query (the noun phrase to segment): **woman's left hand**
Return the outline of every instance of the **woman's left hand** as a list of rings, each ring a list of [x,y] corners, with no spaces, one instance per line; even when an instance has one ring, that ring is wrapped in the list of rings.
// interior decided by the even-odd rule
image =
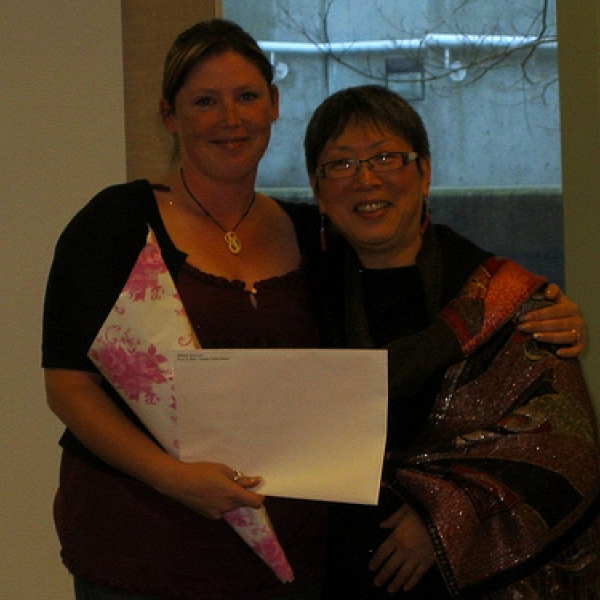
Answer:
[[[582,316],[578,305],[567,297],[556,284],[552,284],[547,287],[545,294],[547,298],[555,301],[556,303],[545,308],[531,311],[521,317],[519,329],[524,332],[533,334],[535,339],[542,342],[563,346],[557,351],[557,355],[563,358],[575,358],[583,352],[587,344],[587,331],[585,322]]]
[[[388,584],[387,590],[391,593],[395,593],[403,589],[407,592],[414,587],[425,573],[435,562],[435,552],[426,528],[424,524],[414,509],[406,504],[381,523],[381,527],[392,530],[389,536],[379,547],[370,562],[369,567],[372,571],[377,571],[374,582],[379,587]]]

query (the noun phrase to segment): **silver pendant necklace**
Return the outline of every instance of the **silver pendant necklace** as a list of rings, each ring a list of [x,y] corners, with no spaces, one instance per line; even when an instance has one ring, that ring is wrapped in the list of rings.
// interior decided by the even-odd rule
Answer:
[[[256,199],[256,193],[255,191],[246,209],[234,227],[228,230],[221,225],[217,220],[200,202],[195,196],[190,189],[185,178],[183,168],[180,168],[180,173],[183,185],[190,197],[206,216],[210,218],[221,230],[225,234],[224,239],[230,252],[237,255],[242,251],[242,244],[236,233],[237,229],[249,213]]]

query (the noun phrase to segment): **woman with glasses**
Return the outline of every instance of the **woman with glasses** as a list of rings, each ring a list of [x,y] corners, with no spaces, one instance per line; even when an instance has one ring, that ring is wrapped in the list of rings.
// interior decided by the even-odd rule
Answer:
[[[492,256],[444,226],[432,224],[427,201],[433,172],[427,133],[417,112],[397,94],[376,85],[341,90],[323,102],[314,113],[305,136],[305,156],[311,184],[322,214],[333,226],[326,234],[324,279],[329,293],[324,304],[324,327],[329,345],[354,348],[389,347],[389,398],[387,448],[379,506],[335,505],[324,599],[362,600],[394,596],[430,600],[436,598],[598,598],[599,549],[595,526],[600,497],[599,451],[593,410],[578,361],[557,358],[555,347],[537,342],[518,322],[525,310],[545,306],[546,281],[511,261]]]

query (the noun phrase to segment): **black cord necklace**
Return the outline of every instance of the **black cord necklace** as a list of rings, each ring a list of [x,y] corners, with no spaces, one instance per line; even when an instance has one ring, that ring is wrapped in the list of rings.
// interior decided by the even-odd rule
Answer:
[[[221,230],[225,234],[224,238],[229,250],[233,254],[239,254],[242,249],[242,244],[236,233],[237,229],[249,213],[256,199],[256,195],[255,191],[246,209],[239,220],[232,229],[228,230],[222,226],[219,222],[200,202],[195,196],[190,189],[185,178],[183,168],[180,168],[180,174],[184,187],[191,198],[207,217],[209,217]]]

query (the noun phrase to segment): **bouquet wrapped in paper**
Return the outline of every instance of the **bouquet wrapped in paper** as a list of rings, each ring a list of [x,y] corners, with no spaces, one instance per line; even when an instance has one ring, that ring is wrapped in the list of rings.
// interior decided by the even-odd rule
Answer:
[[[149,230],[147,241],[118,299],[90,348],[88,355],[103,375],[119,393],[132,410],[167,452],[179,460],[180,454],[176,387],[172,351],[200,347],[152,231]],[[283,583],[293,581],[294,575],[263,507],[259,509],[243,507],[226,513],[224,518],[246,542],[268,565]]]

